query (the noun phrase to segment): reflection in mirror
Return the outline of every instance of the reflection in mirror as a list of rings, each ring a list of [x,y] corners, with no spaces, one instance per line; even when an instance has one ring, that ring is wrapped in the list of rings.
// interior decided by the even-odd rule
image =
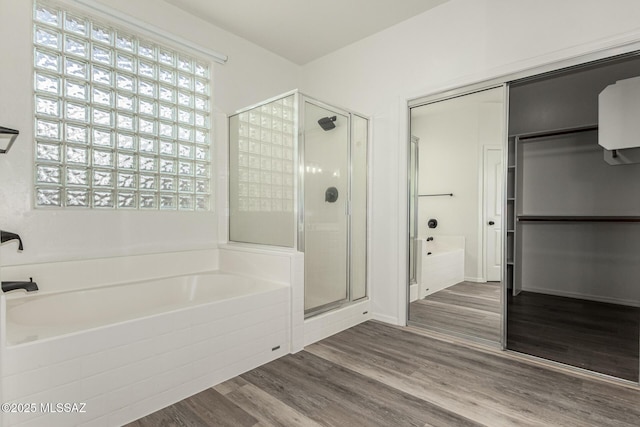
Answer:
[[[411,108],[411,140],[409,166],[410,210],[409,257],[409,295],[409,323],[415,326],[498,344],[501,340],[501,301],[503,181],[504,87],[499,87]]]

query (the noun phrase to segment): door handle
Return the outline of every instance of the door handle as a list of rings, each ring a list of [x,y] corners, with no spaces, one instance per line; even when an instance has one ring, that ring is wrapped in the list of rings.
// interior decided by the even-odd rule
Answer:
[[[493,226],[491,225],[495,225],[495,222],[491,220],[488,222],[488,225]]]

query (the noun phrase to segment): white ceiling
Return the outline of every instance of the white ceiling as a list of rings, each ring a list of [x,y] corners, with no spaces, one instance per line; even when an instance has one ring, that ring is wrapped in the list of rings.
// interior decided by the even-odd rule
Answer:
[[[298,64],[302,65],[437,6],[450,0],[240,0],[163,0],[217,26],[244,38]]]

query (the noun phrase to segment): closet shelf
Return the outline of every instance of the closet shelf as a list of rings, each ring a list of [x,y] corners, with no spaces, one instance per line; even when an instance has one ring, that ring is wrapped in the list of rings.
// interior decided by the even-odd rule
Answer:
[[[519,215],[516,219],[520,222],[640,222],[640,216],[587,216],[565,215],[553,215],[549,216],[541,215]]]
[[[515,135],[519,142],[525,142],[528,140],[537,140],[535,139],[573,134],[583,132],[587,132],[594,131],[598,130],[598,124],[591,124],[593,125],[588,125],[544,131],[527,133],[525,134]]]

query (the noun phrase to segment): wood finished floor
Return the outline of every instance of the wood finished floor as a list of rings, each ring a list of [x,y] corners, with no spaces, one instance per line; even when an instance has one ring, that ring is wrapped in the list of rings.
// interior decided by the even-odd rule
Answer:
[[[500,300],[501,284],[497,282],[477,283],[464,281],[411,303],[409,307],[409,320],[431,330],[452,332],[458,335],[465,335],[493,342],[499,343],[501,338],[501,311]]]
[[[508,301],[507,347],[513,350],[578,367],[637,382],[639,377],[640,331],[640,308],[527,292],[521,292],[517,297],[509,296]]]
[[[640,390],[579,375],[548,369],[497,350],[489,350],[440,337],[370,321],[309,346],[299,353],[283,357],[134,422],[128,427],[191,426],[511,426],[612,426],[619,427],[640,425]]]

